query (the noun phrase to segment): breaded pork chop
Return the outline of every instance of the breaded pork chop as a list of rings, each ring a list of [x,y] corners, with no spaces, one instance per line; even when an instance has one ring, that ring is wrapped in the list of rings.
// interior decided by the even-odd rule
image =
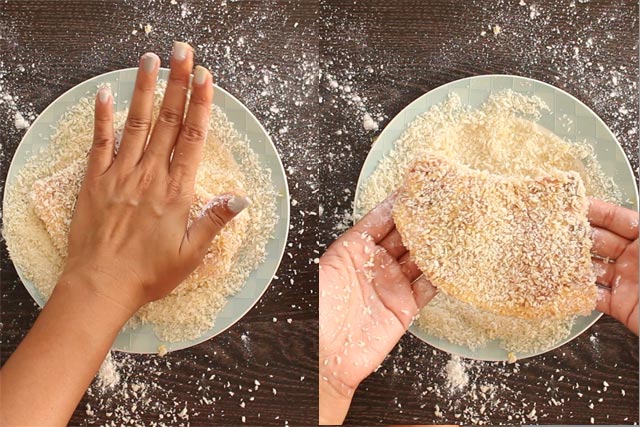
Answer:
[[[415,162],[407,172],[393,209],[394,220],[412,259],[434,286],[449,295],[480,308],[498,314],[523,318],[562,318],[577,314],[588,314],[595,306],[597,291],[590,253],[592,244],[587,217],[588,201],[582,181],[576,173],[561,172],[538,179],[506,177],[472,169],[438,156],[431,156]]]
[[[86,166],[86,158],[74,162],[50,176],[35,181],[29,194],[33,208],[37,216],[42,220],[49,235],[60,256],[65,258],[67,253],[67,238],[76,201],[84,175]],[[240,215],[219,233],[211,243],[202,264],[184,283],[190,284],[200,274],[212,274],[219,275],[229,270],[233,260],[237,257],[242,241],[239,237],[243,235],[248,225],[248,218],[244,215]],[[197,184],[194,189],[194,195],[189,217],[189,224],[200,215],[213,196]],[[233,181],[221,178],[220,182],[212,183],[220,188],[220,192],[235,188]]]

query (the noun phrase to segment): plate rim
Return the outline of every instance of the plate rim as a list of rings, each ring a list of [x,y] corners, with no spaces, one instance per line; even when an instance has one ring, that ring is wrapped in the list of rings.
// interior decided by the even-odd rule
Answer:
[[[583,107],[601,123],[624,154],[624,160],[628,170],[634,176],[632,167],[627,154],[615,135],[601,117],[587,105],[575,96],[564,90],[546,82],[529,77],[509,74],[492,73],[494,74],[482,74],[465,77],[451,81],[433,88],[422,94],[406,105],[397,113],[391,119],[380,133],[375,138],[360,169],[353,201],[352,217],[356,217],[358,209],[357,205],[364,182],[364,168],[367,163],[373,160],[373,147],[386,132],[391,132],[389,125],[398,117],[422,99],[436,91],[462,82],[478,79],[489,79],[494,77],[519,79],[539,84],[564,94]],[[566,338],[560,341],[552,347],[539,351],[523,354],[518,360],[536,357],[554,350],[572,341],[582,335],[602,317],[603,313],[594,309],[590,315],[581,317],[594,316],[581,333],[571,338]],[[420,341],[441,351],[468,359],[483,361],[500,362],[508,361],[507,357],[500,359],[487,357],[463,355],[456,351],[446,349],[427,341],[414,330],[418,328],[413,321],[407,331]],[[634,179],[633,191],[637,202],[639,198],[637,183]],[[423,114],[429,110],[425,110],[418,114]],[[406,125],[402,132],[406,132]],[[459,345],[449,342],[452,345],[457,346]],[[517,356],[519,352],[514,352]]]
[[[232,94],[214,82],[214,100],[215,98],[215,91],[219,91],[239,104],[243,109],[257,124],[276,154],[277,163],[284,182],[284,192],[283,196],[286,218],[280,216],[279,221],[285,220],[283,242],[279,251],[277,266],[263,289],[255,297],[255,301],[234,321],[210,337],[200,336],[192,340],[185,340],[173,342],[165,342],[155,335],[161,343],[166,346],[169,352],[185,350],[203,343],[220,335],[238,323],[254,308],[270,287],[282,264],[288,240],[291,220],[291,205],[288,178],[279,152],[270,135],[262,124],[248,107]],[[113,74],[118,74],[124,72],[137,72],[139,67],[127,67],[106,72],[87,79],[73,86],[57,97],[38,114],[20,140],[12,156],[5,180],[2,204],[3,213],[7,202],[7,189],[13,182],[12,174],[17,176],[20,170],[15,164],[16,153],[20,147],[35,129],[34,125],[42,116],[65,96],[80,86]],[[21,283],[41,310],[46,302],[33,283],[33,289],[26,285],[23,273],[9,255],[12,264],[17,273]],[[132,354],[157,354],[157,351],[135,351],[131,349],[120,349],[113,348],[116,339],[109,350]],[[161,79],[160,74],[170,72],[169,68],[159,66],[159,74],[157,79]],[[186,341],[194,341],[186,346],[178,345]],[[238,133],[240,134],[231,121],[227,119]],[[31,153],[31,158],[39,153]],[[177,349],[171,347],[177,344]],[[273,235],[270,240],[276,239]],[[243,135],[247,140],[249,136]],[[232,294],[228,299],[234,298]],[[245,280],[243,287],[247,284]],[[50,139],[47,145],[51,143]]]

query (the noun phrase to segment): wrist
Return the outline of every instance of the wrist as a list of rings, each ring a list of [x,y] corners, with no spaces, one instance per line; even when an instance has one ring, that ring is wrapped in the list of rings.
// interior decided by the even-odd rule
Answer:
[[[326,375],[320,370],[319,387],[319,425],[341,425],[346,417],[350,406],[355,389]]]
[[[78,269],[65,269],[58,280],[52,296],[64,294],[63,300],[73,305],[85,305],[95,311],[96,315],[105,314],[115,321],[124,324],[132,316],[142,304],[137,301],[141,299],[133,295],[128,295],[116,278],[97,272],[91,272]]]

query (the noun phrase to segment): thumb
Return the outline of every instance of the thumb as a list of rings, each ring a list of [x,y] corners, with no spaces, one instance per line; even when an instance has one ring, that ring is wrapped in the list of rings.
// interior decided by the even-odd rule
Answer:
[[[187,232],[187,253],[200,255],[204,252],[214,238],[228,222],[229,222],[239,213],[251,204],[250,200],[247,197],[233,194],[223,194],[212,199],[204,208],[202,213],[199,218],[192,223]]]

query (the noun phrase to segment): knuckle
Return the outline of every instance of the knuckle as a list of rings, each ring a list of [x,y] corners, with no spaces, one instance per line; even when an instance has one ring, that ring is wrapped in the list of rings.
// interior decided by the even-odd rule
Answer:
[[[140,79],[139,77],[136,81],[135,86],[135,90],[142,93],[147,94],[156,92],[155,91],[155,86],[156,84],[154,80]]]
[[[182,113],[174,109],[165,107],[161,109],[158,117],[158,121],[162,123],[172,127],[180,125],[182,123],[183,115]]]
[[[141,189],[145,189],[149,187],[154,180],[155,176],[155,173],[150,169],[146,169],[142,171],[142,172],[139,179],[139,186]]]
[[[141,117],[137,117],[129,117],[127,118],[125,126],[128,131],[135,133],[147,132],[151,124],[150,119]]]
[[[188,73],[180,73],[171,71],[168,83],[181,89],[186,93],[188,89],[189,84],[190,74]]]
[[[184,139],[187,143],[199,143],[203,142],[206,136],[207,132],[203,127],[197,126],[190,124],[186,124],[182,130],[182,135]]]
[[[223,228],[226,223],[226,221],[212,208],[206,210],[206,212],[207,216],[214,226],[218,228],[219,229]]]
[[[91,150],[94,151],[99,151],[107,149],[113,146],[114,142],[113,138],[112,138],[105,136],[96,136],[94,139],[93,144]]]
[[[611,207],[609,207],[603,211],[603,223],[607,228],[614,223],[616,214],[615,209]]]
[[[167,184],[167,193],[169,200],[173,201],[177,200],[181,200],[183,193],[183,187],[180,183],[180,181],[169,177]]]
[[[97,125],[106,126],[111,124],[112,120],[112,119],[111,115],[100,114],[96,114],[95,119],[96,126]]]
[[[609,283],[613,284],[614,279],[615,275],[615,272],[612,268],[611,271],[607,271],[604,279],[605,283]]]
[[[622,241],[617,241],[615,249],[615,254],[616,258],[622,254],[625,250],[626,248],[626,244]]]
[[[100,192],[102,192],[101,183],[97,176],[93,176],[87,175],[81,187],[80,191],[78,195],[78,200],[80,201],[87,197],[92,200],[95,196],[99,196]]]
[[[193,93],[190,99],[189,103],[191,106],[195,105],[200,106],[204,106],[209,108],[211,103],[210,96],[206,93],[198,92],[200,93]]]

